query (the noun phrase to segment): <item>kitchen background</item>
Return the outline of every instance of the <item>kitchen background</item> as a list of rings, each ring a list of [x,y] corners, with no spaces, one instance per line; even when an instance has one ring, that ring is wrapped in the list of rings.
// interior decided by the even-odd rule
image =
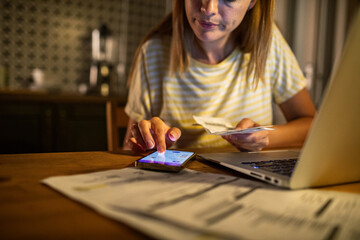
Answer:
[[[172,0],[31,0],[0,0],[0,88],[6,86],[12,89],[21,89],[29,87],[34,73],[39,72],[44,75],[44,79],[48,88],[65,92],[87,91],[79,87],[89,83],[91,65],[95,61],[92,57],[92,31],[104,24],[108,28],[112,42],[111,47],[111,55],[106,64],[111,72],[111,89],[114,94],[126,94],[126,77],[135,50],[141,38],[171,10]],[[295,53],[303,70],[309,81],[309,89],[315,102],[319,105],[323,91],[325,87],[335,60],[340,55],[350,21],[359,4],[360,0],[276,0],[275,20]]]
[[[163,18],[172,9],[172,0],[0,0],[0,153],[58,152],[73,151],[107,150],[109,145],[108,122],[109,118],[108,103],[115,103],[111,106],[124,107],[127,91],[126,83],[127,75],[136,47],[145,34]],[[319,106],[334,65],[340,56],[351,21],[360,4],[360,0],[276,0],[275,21],[294,52],[307,79],[309,91],[317,107]],[[127,119],[122,111],[122,125],[119,129],[120,144],[125,133]],[[282,123],[284,118],[275,105],[274,110],[274,123]]]
[[[123,89],[122,85],[125,85],[125,76],[138,43],[145,34],[168,12],[172,1],[157,0],[44,0],[0,0],[0,64],[8,76],[7,83],[10,88],[19,89],[27,87],[32,76],[34,69],[42,70],[49,88],[59,88],[66,92],[74,92],[78,91],[79,84],[88,82],[92,57],[91,51],[92,37],[92,31],[104,24],[109,30],[112,41],[113,56],[108,62],[115,74],[111,74],[114,93]],[[5,80],[2,75],[3,86]]]

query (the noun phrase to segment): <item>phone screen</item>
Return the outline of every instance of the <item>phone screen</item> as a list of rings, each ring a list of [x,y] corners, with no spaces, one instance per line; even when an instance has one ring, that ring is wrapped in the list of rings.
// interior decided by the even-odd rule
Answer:
[[[166,150],[164,154],[158,154],[158,152],[157,151],[142,158],[138,160],[136,160],[140,163],[150,163],[161,164],[171,166],[180,166],[191,157],[195,154],[192,152],[181,151],[173,150]]]

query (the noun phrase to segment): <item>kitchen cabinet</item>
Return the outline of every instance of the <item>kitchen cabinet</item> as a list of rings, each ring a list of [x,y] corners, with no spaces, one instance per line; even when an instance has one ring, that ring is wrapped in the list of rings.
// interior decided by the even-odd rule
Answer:
[[[107,136],[106,105],[107,101],[118,102],[121,107],[124,102],[121,98],[112,97],[69,95],[58,94],[52,95],[45,93],[19,92],[0,91],[0,154],[9,153],[30,153],[80,151],[105,151],[108,149]]]

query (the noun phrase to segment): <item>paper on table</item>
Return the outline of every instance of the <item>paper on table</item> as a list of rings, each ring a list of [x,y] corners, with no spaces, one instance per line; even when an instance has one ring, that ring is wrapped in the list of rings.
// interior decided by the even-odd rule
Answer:
[[[251,128],[243,129],[239,130],[234,128],[230,121],[224,118],[207,117],[193,116],[194,120],[205,129],[208,133],[217,135],[221,135],[242,134],[246,134],[264,130],[276,130],[271,126],[273,125],[255,127]]]
[[[186,169],[177,174],[155,172],[131,168],[78,175],[46,178],[42,182],[76,200],[88,205],[106,216],[125,222],[157,238],[172,239],[196,239],[204,237],[222,239],[281,239],[288,235],[293,239],[356,239],[360,233],[358,229],[360,222],[360,199],[358,194],[348,194],[315,190],[309,190],[291,191],[278,189],[264,183],[223,175],[197,172]]]

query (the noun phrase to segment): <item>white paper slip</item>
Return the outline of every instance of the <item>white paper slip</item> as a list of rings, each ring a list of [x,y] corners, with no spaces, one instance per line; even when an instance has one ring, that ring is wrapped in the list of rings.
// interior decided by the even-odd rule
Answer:
[[[229,120],[224,118],[208,117],[193,116],[194,120],[205,129],[208,133],[216,135],[221,135],[242,134],[246,134],[264,130],[276,130],[271,126],[273,125],[262,126],[244,129],[238,130],[240,129],[235,129],[231,122]]]

